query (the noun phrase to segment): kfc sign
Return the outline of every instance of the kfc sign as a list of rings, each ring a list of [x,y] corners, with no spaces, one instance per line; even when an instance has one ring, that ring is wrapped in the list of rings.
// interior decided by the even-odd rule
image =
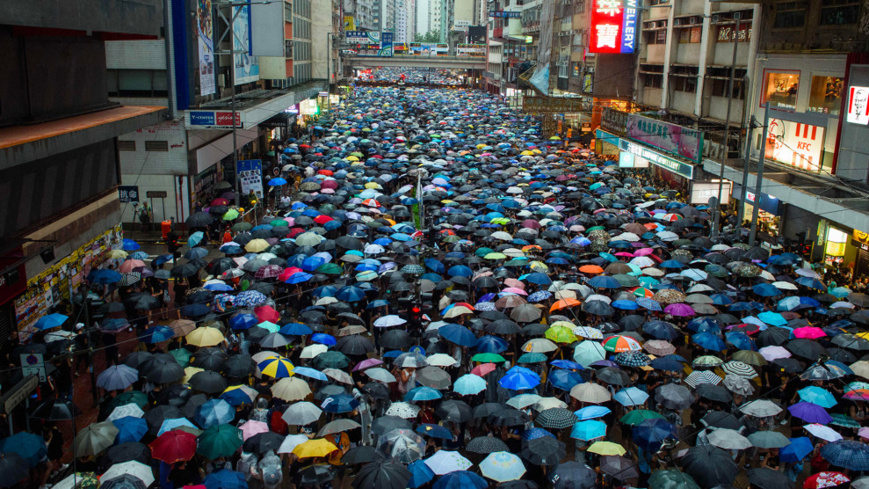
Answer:
[[[778,119],[771,119],[768,130],[768,135],[766,143],[766,157],[775,161],[797,167],[807,171],[819,172],[822,164],[821,157],[823,151],[825,127],[811,125]]]
[[[592,5],[591,20],[590,53],[633,53],[637,32],[637,0],[593,0]]]

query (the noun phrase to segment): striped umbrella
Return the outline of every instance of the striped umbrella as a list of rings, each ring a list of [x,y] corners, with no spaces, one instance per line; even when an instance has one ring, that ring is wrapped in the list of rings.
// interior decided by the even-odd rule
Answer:
[[[723,364],[722,368],[726,373],[752,379],[758,377],[758,375],[754,368],[744,362],[736,361],[730,361]]]
[[[612,335],[604,339],[601,344],[606,351],[615,352],[617,353],[631,351],[638,351],[642,348],[639,342],[632,338],[627,336],[617,335]]]
[[[258,364],[258,367],[262,374],[275,378],[283,378],[292,376],[293,374],[294,367],[290,361],[283,357],[273,358],[269,358]]]
[[[578,420],[577,416],[573,412],[568,409],[562,408],[550,408],[539,413],[534,422],[543,428],[564,429],[572,427]]]

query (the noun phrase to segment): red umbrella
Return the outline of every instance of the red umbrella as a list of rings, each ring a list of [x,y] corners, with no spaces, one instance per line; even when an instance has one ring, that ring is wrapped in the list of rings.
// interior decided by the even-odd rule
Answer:
[[[496,369],[496,365],[493,363],[485,363],[480,365],[479,365],[474,368],[471,373],[478,376],[483,377],[489,373],[490,373]]]
[[[270,306],[259,306],[254,309],[254,313],[261,322],[269,321],[273,323],[279,322],[281,317],[279,313],[275,309]]]
[[[306,231],[302,228],[291,228],[289,234],[287,235],[291,238],[293,238],[300,234],[304,233]]]
[[[338,187],[338,182],[335,180],[327,180],[321,183],[321,189],[337,189]]]
[[[227,199],[221,198],[217,198],[213,200],[212,200],[210,204],[210,206],[230,205]]]
[[[333,171],[332,170],[322,169],[316,173],[328,176],[332,176],[333,175]]]
[[[190,460],[195,454],[197,444],[195,435],[181,430],[173,430],[164,433],[150,444],[151,452],[152,457],[170,464]]]
[[[302,272],[303,270],[297,267],[288,267],[277,277],[279,281],[284,282],[293,274],[298,272]]]
[[[326,215],[320,215],[314,218],[314,222],[321,225],[333,220],[332,218]]]

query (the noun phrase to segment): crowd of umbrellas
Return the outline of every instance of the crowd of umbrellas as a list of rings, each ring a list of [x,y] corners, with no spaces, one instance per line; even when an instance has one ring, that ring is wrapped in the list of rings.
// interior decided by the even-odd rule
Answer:
[[[158,279],[205,278],[177,307],[184,318],[142,330],[139,340],[153,348],[132,353],[98,375],[97,385],[111,396],[97,422],[79,429],[72,446],[81,469],[54,487],[148,488],[190,464],[203,470],[186,481],[191,487],[222,488],[351,485],[355,488],[581,488],[629,486],[659,489],[733,487],[786,488],[869,487],[868,471],[869,363],[860,358],[869,347],[869,297],[842,287],[828,289],[822,275],[794,254],[747,246],[739,233],[709,239],[707,209],[684,204],[676,191],[651,187],[643,174],[628,174],[614,164],[538,136],[539,124],[486,94],[471,90],[360,89],[322,121],[326,137],[308,145],[290,145],[286,152],[297,153],[303,180],[291,206],[255,226],[235,224],[232,241],[220,246],[221,256],[205,263],[208,250],[194,241],[177,263],[170,256],[153,269],[132,252],[116,271],[101,271],[91,279],[128,286],[154,274]],[[0,487],[14,487],[46,454],[42,437],[23,432],[0,441]],[[161,306],[148,294],[133,294],[126,305],[141,314]],[[222,218],[229,209],[209,209],[190,218],[195,228]],[[103,321],[103,331],[123,330],[133,318]],[[36,327],[51,330],[64,322],[45,318]]]

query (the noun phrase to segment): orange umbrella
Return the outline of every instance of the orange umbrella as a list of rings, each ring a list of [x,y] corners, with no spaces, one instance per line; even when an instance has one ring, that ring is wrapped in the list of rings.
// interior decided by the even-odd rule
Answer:
[[[590,274],[599,274],[604,273],[604,269],[597,265],[585,265],[579,268],[579,272]]]
[[[557,301],[552,305],[550,309],[550,313],[559,310],[563,309],[577,306],[582,305],[580,301],[574,298],[565,298]]]

